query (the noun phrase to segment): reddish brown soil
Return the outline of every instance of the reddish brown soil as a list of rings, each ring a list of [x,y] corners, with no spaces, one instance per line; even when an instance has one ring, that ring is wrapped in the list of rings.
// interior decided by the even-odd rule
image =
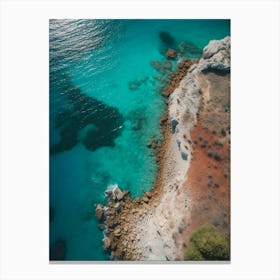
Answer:
[[[199,112],[197,123],[191,132],[191,137],[193,153],[189,169],[187,174],[188,178],[184,185],[187,189],[191,202],[191,217],[185,230],[184,235],[186,245],[189,243],[190,233],[200,226],[206,223],[211,223],[228,236],[230,238],[230,133],[230,115],[229,111],[230,99],[230,81],[229,76],[221,76],[211,73],[212,74],[203,75],[200,80],[201,84],[201,88],[202,100]],[[210,84],[210,90],[206,87]]]

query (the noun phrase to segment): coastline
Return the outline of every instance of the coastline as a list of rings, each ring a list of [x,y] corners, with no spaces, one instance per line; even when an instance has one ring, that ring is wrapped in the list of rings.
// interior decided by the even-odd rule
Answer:
[[[166,97],[166,111],[160,121],[163,138],[161,145],[155,140],[148,144],[155,151],[158,168],[156,180],[151,191],[147,192],[140,198],[131,199],[127,191],[121,191],[118,187],[108,192],[108,203],[106,207],[98,205],[96,211],[96,216],[101,223],[100,229],[105,225],[104,249],[110,251],[112,259],[123,260],[155,260],[159,261],[180,260],[189,240],[190,231],[200,223],[193,222],[200,198],[193,190],[192,178],[196,176],[196,171],[189,172],[197,155],[193,131],[197,131],[197,125],[200,121],[200,115],[205,97],[205,91],[208,95],[207,89],[203,91],[201,86],[205,81],[208,72],[213,70],[227,73],[230,68],[229,60],[225,58],[230,47],[230,40],[228,36],[221,41],[211,41],[208,46],[204,48],[203,56],[198,63],[188,60],[181,62],[176,73],[172,73],[170,82],[161,95]]]
[[[162,133],[162,143],[153,145],[154,140],[148,144],[155,153],[158,171],[155,182],[151,190],[147,192],[141,197],[131,199],[128,192],[117,190],[125,195],[119,200],[109,193],[108,203],[103,215],[99,215],[99,220],[106,224],[104,243],[104,249],[110,251],[113,258],[122,260],[155,260],[170,260],[174,259],[174,251],[170,252],[172,248],[177,247],[174,243],[172,235],[177,233],[169,233],[175,229],[173,224],[166,226],[172,218],[169,216],[172,211],[170,201],[175,201],[174,197],[178,192],[179,183],[182,183],[184,172],[188,163],[182,159],[178,149],[175,135],[172,132],[172,127],[169,118],[169,95],[177,88],[189,69],[197,60],[187,60],[181,62],[177,72],[172,72],[172,77],[163,95],[166,99],[167,106],[165,112],[160,120],[160,125]],[[101,207],[99,204],[97,212],[101,213]],[[177,213],[181,213],[180,208]],[[183,203],[187,200],[186,196]],[[163,212],[165,216],[162,217]]]

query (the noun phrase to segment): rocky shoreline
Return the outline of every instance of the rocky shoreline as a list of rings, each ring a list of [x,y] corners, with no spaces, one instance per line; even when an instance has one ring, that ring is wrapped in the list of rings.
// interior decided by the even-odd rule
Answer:
[[[119,187],[115,186],[112,190],[107,190],[108,201],[106,206],[98,204],[96,208],[96,217],[100,223],[99,227],[104,230],[105,237],[103,243],[104,250],[110,251],[112,258],[119,260],[141,260],[143,257],[134,247],[129,244],[135,244],[135,240],[140,241],[136,234],[134,233],[134,225],[126,222],[132,219],[131,215],[135,217],[136,213],[140,220],[148,213],[148,208],[155,208],[159,202],[161,193],[161,189],[163,185],[163,176],[166,157],[166,152],[170,144],[171,132],[171,125],[168,119],[168,105],[165,112],[160,119],[160,126],[163,137],[161,143],[156,138],[146,145],[155,152],[158,169],[156,180],[151,190],[151,191],[144,193],[143,197],[138,197],[133,200],[130,196],[129,191],[121,191]],[[166,99],[167,106],[169,102],[167,97],[178,87],[181,80],[186,74],[190,67],[198,61],[195,60],[183,60],[178,66],[178,71],[171,73],[169,82],[162,94]],[[124,232],[126,236],[122,236]]]
[[[143,197],[131,198],[128,191],[123,191],[116,185],[107,191],[108,201],[106,206],[96,205],[96,217],[99,221],[99,227],[104,230],[105,237],[103,242],[104,248],[110,252],[112,259],[119,260],[182,260],[182,253],[188,242],[189,229],[193,227],[190,221],[192,221],[193,205],[192,201],[197,198],[190,194],[191,187],[186,187],[188,180],[188,175],[187,171],[192,163],[192,158],[196,145],[193,141],[192,129],[197,125],[201,110],[201,75],[214,71],[221,71],[227,74],[230,70],[230,37],[218,41],[210,41],[209,45],[205,47],[200,61],[184,60],[178,64],[178,71],[170,73],[170,78],[167,87],[162,91],[162,95],[166,98],[167,110],[160,120],[163,137],[161,144],[156,138],[146,145],[155,151],[158,168],[157,178],[151,191],[144,193]]]

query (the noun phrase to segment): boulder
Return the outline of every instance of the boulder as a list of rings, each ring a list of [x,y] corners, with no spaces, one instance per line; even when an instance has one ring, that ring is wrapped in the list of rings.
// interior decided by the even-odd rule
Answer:
[[[152,197],[152,193],[150,192],[146,192],[146,196],[150,199]]]
[[[116,187],[113,192],[114,195],[116,199],[120,201],[121,200],[123,199],[124,195],[124,193],[118,188],[120,187]]]
[[[146,195],[145,197],[144,195],[143,200],[145,203],[149,203],[149,199]]]
[[[100,204],[98,204],[96,208],[95,213],[96,217],[98,220],[99,221],[103,220],[104,216],[104,210],[102,205]]]
[[[177,52],[173,49],[169,48],[166,53],[166,57],[168,58],[175,59],[177,56]]]
[[[114,230],[114,236],[118,237],[121,236],[121,232],[120,228],[118,228]]]
[[[104,250],[109,250],[111,248],[111,244],[112,240],[108,237],[106,237],[103,241],[103,246]]]

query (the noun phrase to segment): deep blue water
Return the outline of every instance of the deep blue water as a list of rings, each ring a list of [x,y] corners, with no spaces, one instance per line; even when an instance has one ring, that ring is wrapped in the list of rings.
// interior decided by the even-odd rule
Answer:
[[[167,48],[171,47],[181,52],[181,57],[199,57],[204,46],[212,39],[220,39],[230,34],[230,23],[226,20],[50,20],[49,42],[50,74],[50,206],[51,210],[50,235],[50,246],[60,240],[66,247],[65,260],[106,260],[110,257],[102,250],[102,241],[103,235],[94,216],[94,205],[105,201],[104,191],[111,184],[117,184],[123,189],[130,189],[132,196],[138,196],[152,187],[157,171],[155,157],[145,145],[154,137],[160,138],[159,120],[165,108],[164,101],[159,92],[164,86],[168,68],[176,69],[176,60],[167,62],[164,54]],[[150,63],[155,60],[168,66],[158,71]],[[57,251],[64,251],[63,246],[58,247]]]

